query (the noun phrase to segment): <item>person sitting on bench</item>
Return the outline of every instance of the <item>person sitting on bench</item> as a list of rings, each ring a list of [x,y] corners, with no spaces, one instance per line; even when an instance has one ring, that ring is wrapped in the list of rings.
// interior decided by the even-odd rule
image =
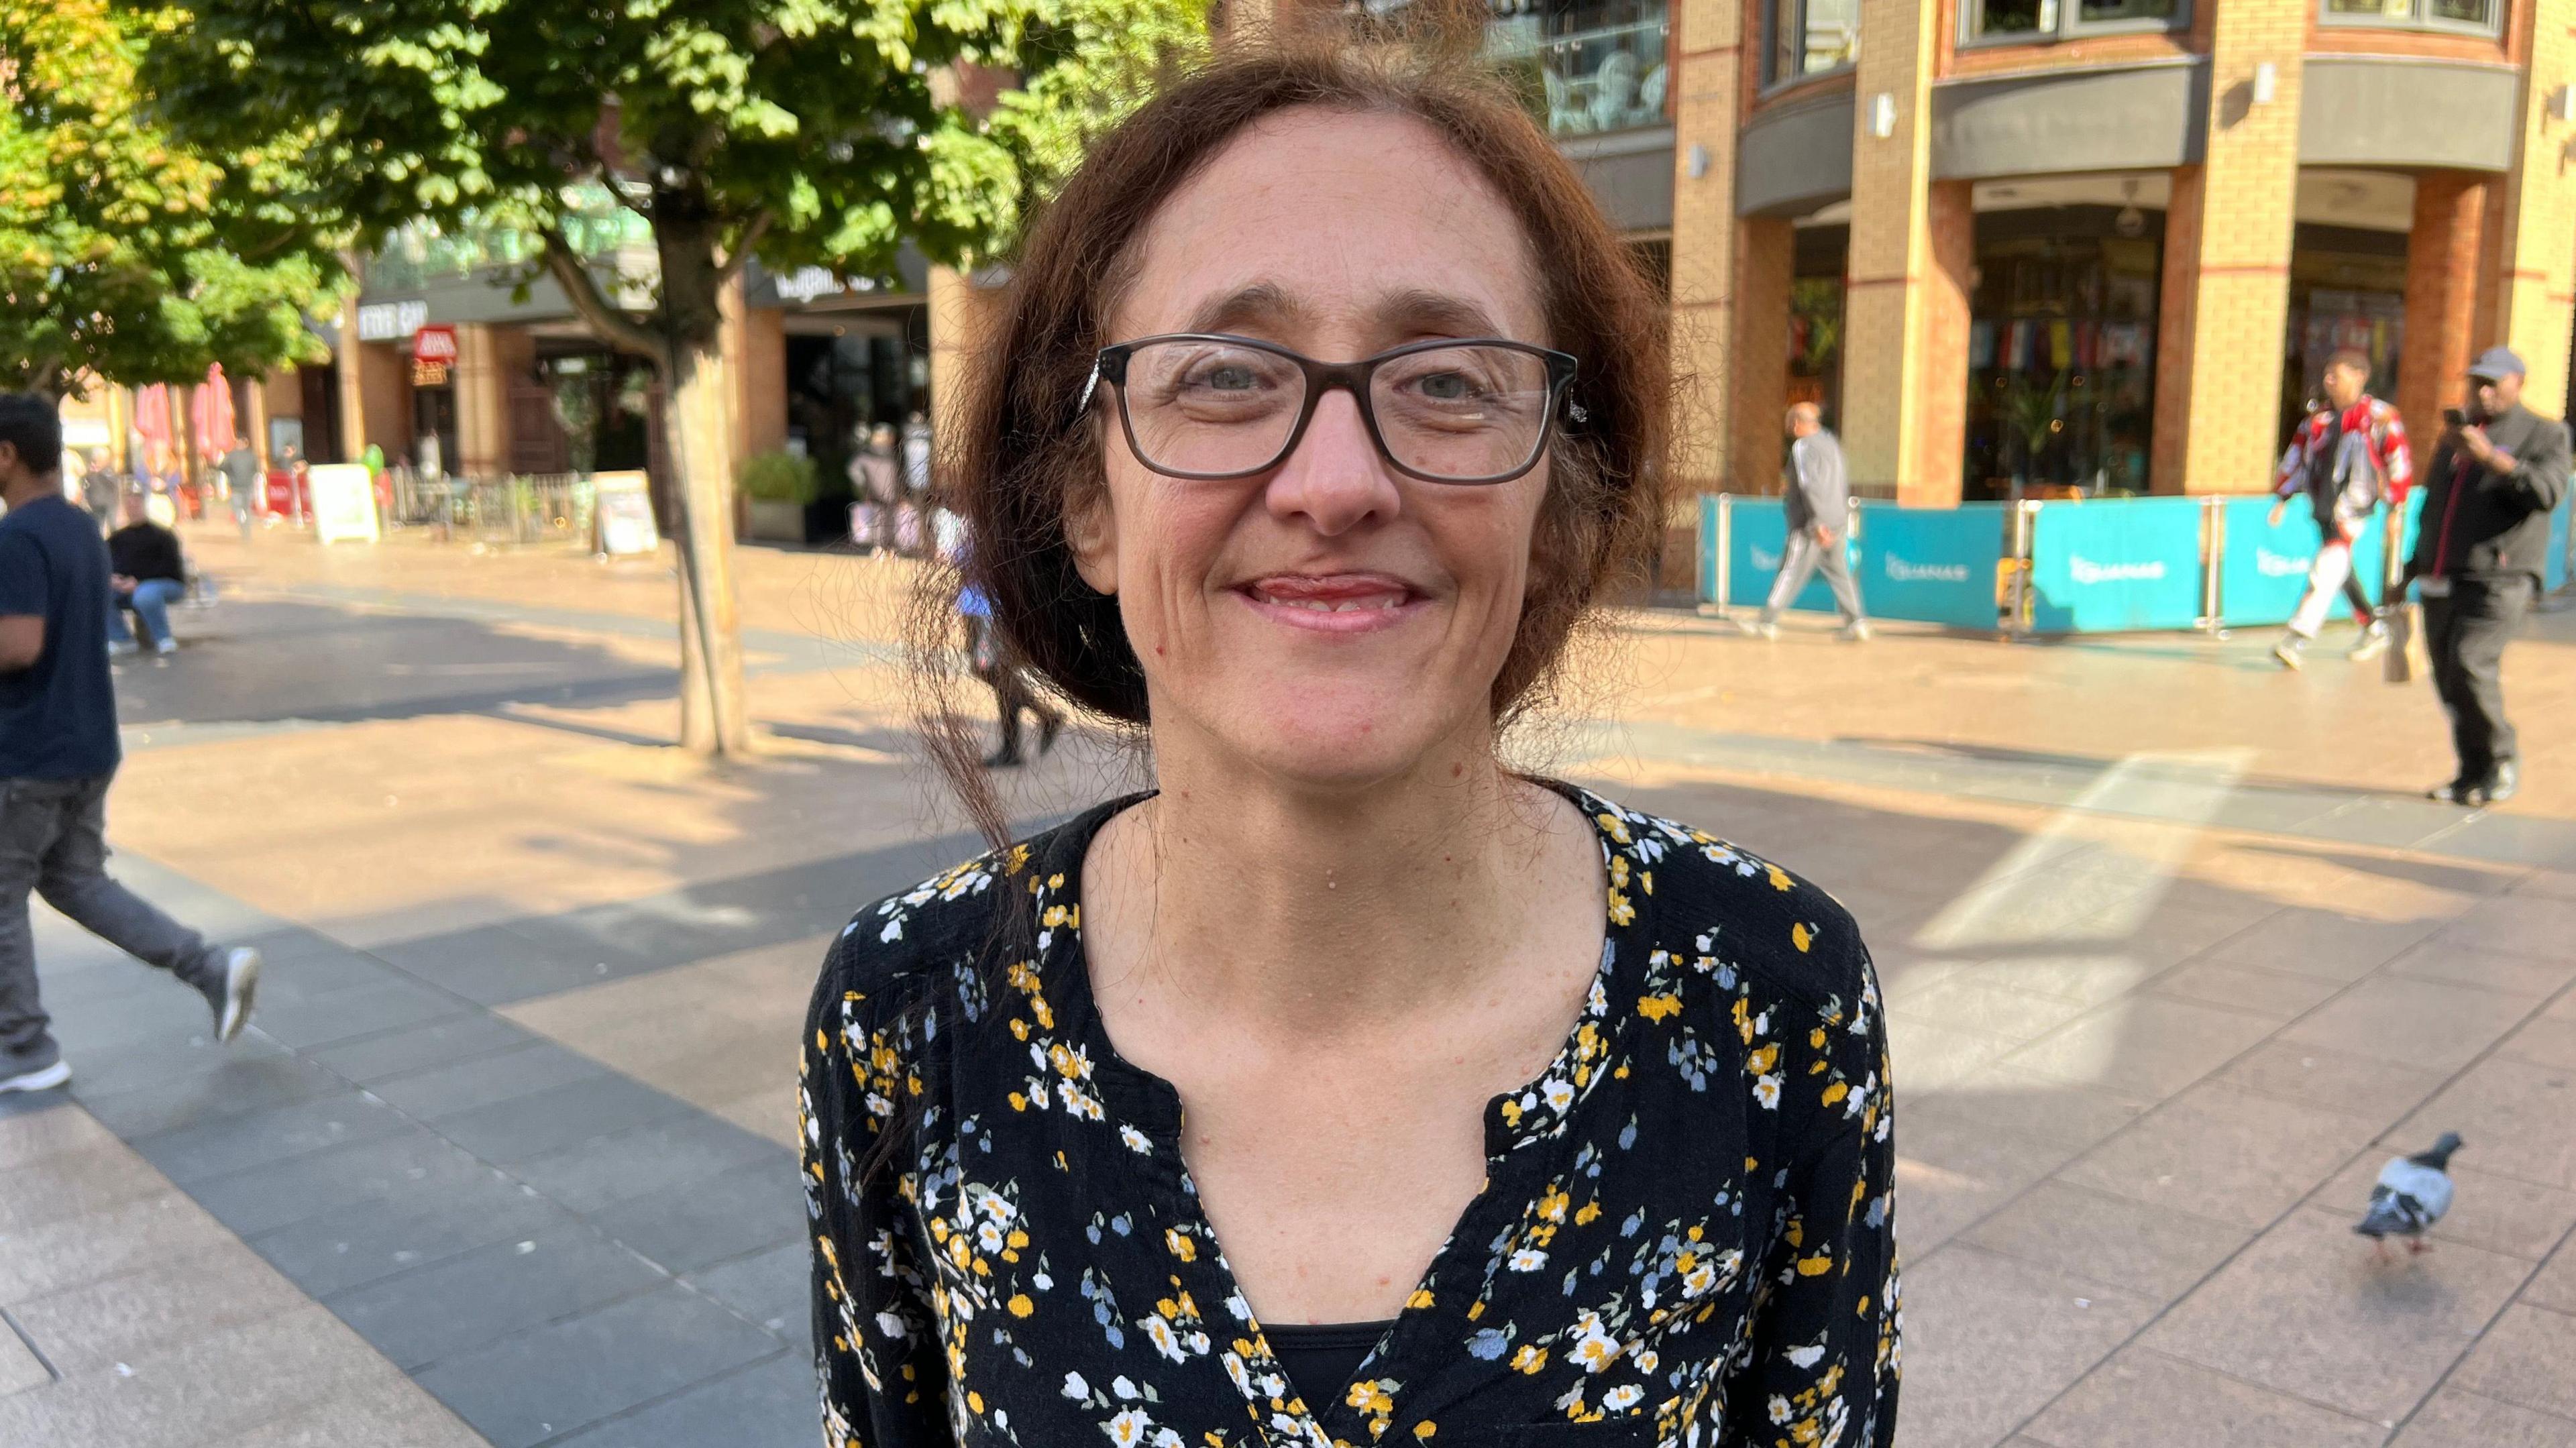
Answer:
[[[169,603],[184,596],[188,584],[180,540],[172,530],[147,519],[143,494],[134,493],[125,498],[125,524],[107,538],[116,607],[108,616],[111,653],[131,653],[137,646],[124,618],[127,611],[133,612],[154,652],[165,655],[177,651],[168,616]]]

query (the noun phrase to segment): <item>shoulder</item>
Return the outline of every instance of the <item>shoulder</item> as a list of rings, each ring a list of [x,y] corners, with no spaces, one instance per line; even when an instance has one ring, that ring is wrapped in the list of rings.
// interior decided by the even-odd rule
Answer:
[[[967,859],[906,889],[878,899],[859,909],[835,938],[826,955],[817,989],[817,1011],[828,1000],[853,1008],[868,1002],[906,1002],[948,986],[972,989],[970,978],[987,955],[1011,935],[1025,913],[1027,926],[1043,929],[1034,898],[1035,886],[1052,882],[1059,889],[1067,872],[1078,872],[1086,843],[1115,805],[1101,808],[1009,846]]]
[[[1828,892],[1761,855],[1702,829],[1586,796],[1611,852],[1615,919],[1624,854],[1640,877],[1636,888],[1651,896],[1655,952],[1699,964],[1701,971],[1739,973],[1754,989],[1834,1015],[1846,1014],[1875,991],[1868,951],[1852,914]]]

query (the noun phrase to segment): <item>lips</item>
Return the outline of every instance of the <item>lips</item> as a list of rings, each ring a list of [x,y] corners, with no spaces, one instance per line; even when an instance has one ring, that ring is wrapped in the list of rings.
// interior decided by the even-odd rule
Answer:
[[[1424,596],[1402,579],[1378,573],[1339,573],[1326,575],[1271,575],[1239,585],[1234,591],[1258,611],[1286,625],[1333,632],[1362,632],[1394,624],[1423,604]]]

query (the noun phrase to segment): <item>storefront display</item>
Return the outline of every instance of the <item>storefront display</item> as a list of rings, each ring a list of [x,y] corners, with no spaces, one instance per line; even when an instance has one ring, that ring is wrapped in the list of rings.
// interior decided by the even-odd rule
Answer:
[[[2153,408],[2154,361],[2164,216],[2162,212],[2102,206],[2062,206],[1984,213],[1977,217],[1976,285],[1972,298],[1963,497],[2100,496],[2146,491]]]

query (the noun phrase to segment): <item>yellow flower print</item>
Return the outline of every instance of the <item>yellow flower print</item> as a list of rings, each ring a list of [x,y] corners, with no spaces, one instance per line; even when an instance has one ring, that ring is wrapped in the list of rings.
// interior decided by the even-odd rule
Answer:
[[[1792,890],[1794,882],[1788,874],[1777,866],[1765,864],[1765,868],[1770,882],[1775,890],[1784,893]]]
[[[1196,1248],[1193,1240],[1176,1229],[1166,1228],[1166,1245],[1171,1254],[1184,1262],[1194,1261],[1196,1256]]]
[[[1682,1004],[1678,994],[1663,994],[1652,996],[1641,997],[1638,1002],[1638,1012],[1651,1021],[1661,1021],[1679,1013]]]
[[[1609,894],[1608,916],[1613,925],[1623,927],[1633,924],[1636,917],[1635,908],[1626,895],[1614,888]]]
[[[1752,1052],[1747,1059],[1746,1069],[1757,1075],[1770,1072],[1778,1061],[1779,1047],[1775,1044],[1768,1044]]]
[[[1517,1351],[1510,1364],[1512,1368],[1526,1375],[1535,1375],[1543,1369],[1548,1359],[1547,1349],[1533,1344],[1524,1344]]]
[[[1427,1442],[1433,1438],[1437,1430],[1435,1422],[1431,1420],[1425,1420],[1415,1425],[1413,1435],[1418,1441]]]
[[[1800,923],[1793,925],[1792,940],[1797,950],[1803,953],[1809,952],[1815,937],[1807,925]]]
[[[1012,1316],[1022,1318],[1030,1317],[1035,1309],[1033,1299],[1025,1293],[1015,1293],[1006,1303],[1007,1309]]]
[[[1605,833],[1618,843],[1624,845],[1633,843],[1633,838],[1624,821],[1615,812],[1603,811],[1595,816]]]

